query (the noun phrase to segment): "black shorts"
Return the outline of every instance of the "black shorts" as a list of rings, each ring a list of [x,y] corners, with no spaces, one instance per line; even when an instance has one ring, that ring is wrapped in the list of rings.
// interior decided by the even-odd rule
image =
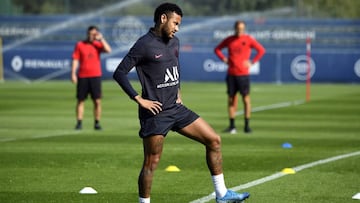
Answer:
[[[101,82],[101,77],[93,77],[91,78],[78,78],[77,89],[77,94],[76,96],[78,100],[84,100],[87,98],[88,94],[90,94],[92,99],[99,99],[102,97]]]
[[[241,95],[244,96],[248,95],[250,92],[250,81],[249,76],[235,76],[227,75],[226,79],[227,87],[227,92],[229,96],[235,96],[237,92],[240,92]]]
[[[185,127],[195,121],[199,116],[195,113],[181,104],[178,104],[173,108],[165,110],[154,116],[151,116],[140,118],[140,123],[141,127],[138,135],[142,138],[154,135],[161,135],[166,136],[170,130],[177,131]]]

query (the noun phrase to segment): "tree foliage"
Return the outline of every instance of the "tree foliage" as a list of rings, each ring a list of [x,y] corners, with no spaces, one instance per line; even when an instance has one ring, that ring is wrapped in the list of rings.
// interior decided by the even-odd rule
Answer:
[[[315,0],[242,0],[172,0],[168,1],[179,4],[186,13],[187,16],[208,16],[229,15],[238,14],[242,12],[258,11],[259,12],[267,10],[286,7],[293,8],[292,17],[327,18],[350,18],[355,19],[360,17],[360,12],[356,9],[360,7],[360,1],[350,0]],[[119,2],[119,0],[33,0],[6,0],[11,1],[11,5],[16,9],[11,9],[18,12],[17,14],[72,14],[76,14],[90,12],[99,8]],[[139,3],[135,4],[119,12],[110,14],[108,15],[152,15],[154,7],[165,1],[161,0],[146,0]]]
[[[316,0],[318,1],[310,0],[304,0],[302,1],[303,5],[300,6],[302,6],[306,16],[309,17],[325,17],[336,18],[350,18],[354,19],[356,18],[360,18],[360,13],[358,9],[359,7],[360,9],[360,1],[352,0]]]

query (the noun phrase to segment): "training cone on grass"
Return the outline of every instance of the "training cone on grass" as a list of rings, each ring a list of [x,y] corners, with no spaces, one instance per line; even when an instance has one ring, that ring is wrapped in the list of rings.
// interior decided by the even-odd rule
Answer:
[[[177,166],[173,165],[168,166],[165,170],[165,171],[170,172],[180,172],[180,170]]]
[[[282,171],[282,173],[287,174],[295,174],[296,173],[294,169],[290,168],[284,168]]]
[[[97,194],[97,191],[91,187],[85,187],[78,193],[83,194]]]
[[[355,194],[352,198],[352,199],[359,200],[360,200],[360,193]]]

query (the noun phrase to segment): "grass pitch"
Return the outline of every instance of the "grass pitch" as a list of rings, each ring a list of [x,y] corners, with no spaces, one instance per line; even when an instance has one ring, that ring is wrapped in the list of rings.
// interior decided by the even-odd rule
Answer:
[[[87,100],[82,132],[75,131],[75,87],[70,82],[56,81],[50,82],[29,84],[14,82],[7,82],[0,84],[0,202],[37,202],[52,202],[56,203],[73,202],[137,202],[137,178],[142,161],[142,147],[138,132],[137,106],[119,88],[114,81],[103,82],[103,117],[101,121],[104,131],[98,132],[93,130],[92,102]],[[305,86],[301,84],[276,85],[272,84],[252,84],[252,108],[265,107],[264,110],[253,113],[251,123],[254,132],[249,135],[242,133],[242,114],[235,120],[240,132],[236,135],[231,135],[220,132],[228,125],[225,88],[224,83],[205,83],[183,82],[182,91],[184,103],[210,123],[221,136],[223,143],[224,172],[227,186],[230,188],[263,178],[280,171],[284,168],[293,167],[344,154],[360,151],[360,92],[359,85],[330,84],[312,84],[310,102],[280,108],[267,108],[277,104],[305,100]],[[245,189],[252,194],[247,203],[302,203],[306,202],[327,203],[336,203],[351,202],[351,197],[360,191],[359,182],[360,156],[354,156],[303,170],[293,175],[289,175]],[[194,201],[210,194],[213,190],[210,177],[205,162],[203,146],[172,132],[166,139],[163,156],[155,176],[152,192],[152,202],[163,203],[182,203]],[[99,194],[91,195],[79,194],[80,189],[91,185]],[[182,171],[173,173],[164,171],[168,165],[175,165]],[[288,149],[281,148],[284,142],[292,143],[293,148]],[[134,83],[135,87],[139,88],[138,84]]]

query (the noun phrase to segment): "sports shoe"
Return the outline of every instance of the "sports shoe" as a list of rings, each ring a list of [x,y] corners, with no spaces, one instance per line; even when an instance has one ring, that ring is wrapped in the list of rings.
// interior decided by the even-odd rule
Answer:
[[[77,123],[75,127],[75,130],[81,130],[82,128],[82,124],[81,123]]]
[[[97,123],[94,125],[94,129],[97,130],[102,130],[102,129],[99,123]]]
[[[243,203],[245,199],[249,198],[250,194],[247,192],[241,193],[237,193],[231,190],[228,190],[224,197],[220,198],[217,197],[216,199],[216,203]]]
[[[236,128],[232,128],[228,127],[230,128],[225,129],[223,132],[232,134],[236,134],[237,132]]]
[[[252,131],[250,127],[245,127],[244,130],[245,133],[251,133]]]

